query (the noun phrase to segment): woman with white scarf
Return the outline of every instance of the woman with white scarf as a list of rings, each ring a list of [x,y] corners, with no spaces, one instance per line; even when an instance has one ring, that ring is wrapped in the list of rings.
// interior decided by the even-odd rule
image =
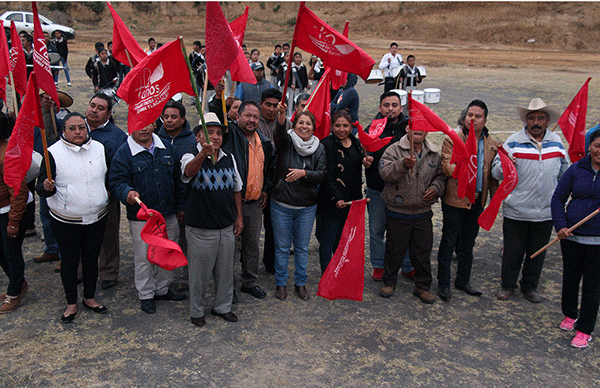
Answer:
[[[275,242],[275,259],[276,297],[281,300],[287,297],[288,264],[292,242],[294,247],[295,274],[295,293],[303,300],[309,300],[309,294],[306,288],[308,256],[308,247],[316,213],[319,184],[325,179],[326,165],[325,148],[313,133],[315,126],[315,118],[310,112],[304,111],[296,116],[291,130],[285,131],[286,105],[279,102],[277,125],[274,136],[277,153],[277,174],[274,187],[271,194],[271,213]]]

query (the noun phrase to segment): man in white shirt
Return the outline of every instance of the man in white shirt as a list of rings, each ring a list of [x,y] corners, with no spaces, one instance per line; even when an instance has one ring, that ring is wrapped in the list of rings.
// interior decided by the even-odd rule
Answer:
[[[398,47],[397,43],[392,42],[390,46],[390,53],[386,53],[382,58],[379,67],[383,72],[384,80],[385,81],[384,92],[388,92],[389,90],[394,89],[395,83],[395,77],[397,76],[404,64],[402,55],[397,53]]]

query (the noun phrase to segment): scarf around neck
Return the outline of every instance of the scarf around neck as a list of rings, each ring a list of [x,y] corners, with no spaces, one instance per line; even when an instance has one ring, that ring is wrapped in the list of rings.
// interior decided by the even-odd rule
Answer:
[[[302,140],[294,131],[293,129],[289,129],[287,133],[289,134],[296,152],[301,156],[305,157],[313,154],[317,149],[320,143],[319,139],[316,136],[312,135],[310,139],[307,141]]]

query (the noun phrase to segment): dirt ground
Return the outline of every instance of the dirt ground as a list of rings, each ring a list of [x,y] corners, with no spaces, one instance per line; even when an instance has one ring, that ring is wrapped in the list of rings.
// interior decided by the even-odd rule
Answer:
[[[274,278],[261,267],[259,283],[269,295],[262,301],[240,293],[240,302],[233,308],[241,321],[230,324],[207,314],[207,324],[202,330],[190,324],[188,302],[157,302],[157,314],[147,315],[141,311],[134,286],[131,240],[124,215],[121,224],[121,270],[118,286],[106,291],[98,290],[96,299],[110,309],[103,317],[80,308],[73,325],[59,322],[65,303],[59,275],[53,272],[54,263],[36,264],[31,258],[44,250],[38,219],[38,236],[26,238],[24,248],[29,292],[16,312],[0,316],[0,345],[3,360],[0,364],[0,387],[182,387],[394,387],[403,386],[426,387],[600,387],[600,349],[594,340],[585,351],[569,348],[571,334],[559,330],[562,265],[559,246],[549,248],[539,289],[544,301],[534,306],[518,293],[505,303],[494,298],[499,285],[502,238],[500,213],[492,231],[479,231],[471,282],[485,294],[479,299],[455,290],[449,304],[438,299],[429,307],[411,295],[412,283],[402,278],[392,299],[378,297],[379,283],[372,282],[368,238],[365,243],[365,285],[363,302],[339,300],[329,301],[315,296],[320,273],[316,238],[311,239],[307,285],[312,297],[307,303],[292,295],[284,302],[274,299]],[[453,127],[460,112],[474,97],[484,100],[490,108],[488,127],[499,141],[522,127],[515,110],[536,96],[564,110],[588,76],[598,77],[598,54],[463,46],[460,41],[456,46],[403,41],[401,53],[417,52],[417,60],[427,65],[427,77],[421,86],[441,88],[441,102],[430,107]],[[58,87],[75,98],[74,111],[83,112],[92,93],[91,83],[82,69],[95,40],[110,40],[110,28],[77,31],[78,38],[71,46],[70,61],[74,87],[68,88],[62,73]],[[360,83],[356,86],[361,99],[360,120],[364,125],[375,115],[382,87]],[[590,83],[587,128],[600,121],[600,85],[595,78]],[[437,250],[441,233],[441,208],[434,205],[434,248],[431,256],[434,278],[437,273]],[[123,102],[115,108],[116,124],[125,129],[127,105]],[[187,99],[188,119],[194,123],[199,119]],[[271,42],[260,43],[265,60]],[[0,276],[0,290],[7,287],[6,276]],[[442,137],[433,133],[433,143],[441,145]],[[386,51],[382,41],[376,59]],[[236,261],[236,273],[239,277],[240,264]],[[208,307],[214,294],[209,293]],[[435,279],[431,290],[437,291]]]

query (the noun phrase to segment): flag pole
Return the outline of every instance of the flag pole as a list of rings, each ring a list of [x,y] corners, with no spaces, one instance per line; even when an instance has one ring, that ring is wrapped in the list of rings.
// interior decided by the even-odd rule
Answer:
[[[208,77],[207,68],[205,72],[204,87],[202,99],[202,111],[204,114],[206,106],[206,101],[208,82]]]
[[[227,115],[227,111],[225,97],[225,91],[224,89],[221,93],[221,97],[223,113],[224,121],[224,125],[228,125]],[[225,86],[226,83],[226,77],[223,77],[223,82]]]
[[[48,180],[52,181],[52,178],[50,165],[48,148],[46,134],[44,125],[43,120],[40,120],[40,130],[42,141],[44,157],[45,164],[47,176]],[[39,89],[37,85],[37,81],[35,71],[32,71],[30,77],[34,77],[35,86],[36,92],[36,98],[39,98]]]
[[[134,66],[133,67],[133,62],[132,62],[128,51],[127,48],[124,48],[125,53],[127,58],[129,62],[130,67],[133,68]]]
[[[290,56],[288,62],[288,69],[287,69],[284,83],[284,87],[282,95],[282,101],[285,105],[288,84],[292,68],[293,55],[296,44],[296,37],[298,32],[301,16],[300,12],[302,8],[299,8],[298,16],[296,22],[295,29],[290,49]],[[301,1],[301,6],[303,3]]]
[[[18,102],[16,90],[14,81],[13,74],[12,70],[9,70],[9,79],[12,86],[13,103],[14,107],[15,116],[18,115]]]
[[[179,35],[180,44],[183,56],[186,62],[188,69],[190,80],[195,96],[194,95],[195,105],[200,118],[203,129],[205,140],[207,144],[210,144],[210,141],[203,112],[198,95],[197,85],[196,84],[191,67],[191,65],[185,49],[183,37]],[[211,155],[211,159],[214,165],[217,161]]]

